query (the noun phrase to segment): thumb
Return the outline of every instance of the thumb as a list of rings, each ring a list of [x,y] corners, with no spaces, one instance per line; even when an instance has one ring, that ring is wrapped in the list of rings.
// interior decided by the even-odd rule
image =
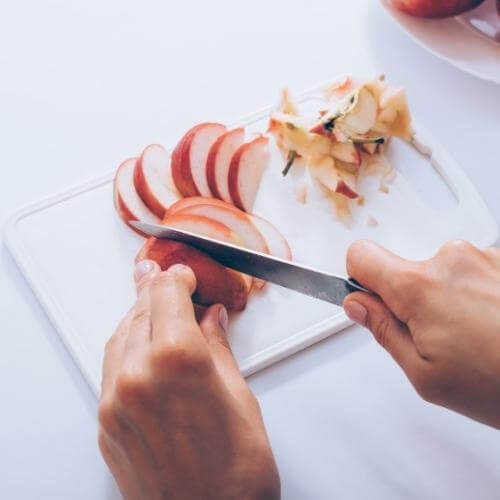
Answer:
[[[220,374],[222,379],[234,395],[238,398],[243,394],[248,394],[248,388],[233,354],[227,338],[228,320],[228,316],[226,308],[221,303],[208,308],[201,319],[200,327],[206,339],[215,365]]]
[[[343,305],[345,312],[350,319],[363,326],[369,329],[377,341],[394,359],[401,367],[411,379],[423,360],[420,356],[413,341],[411,334],[407,326],[396,318],[379,297],[361,292],[357,292],[349,295],[345,298]]]

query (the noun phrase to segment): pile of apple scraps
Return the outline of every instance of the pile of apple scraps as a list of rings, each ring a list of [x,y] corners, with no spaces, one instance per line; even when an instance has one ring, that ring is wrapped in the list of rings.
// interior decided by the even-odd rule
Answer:
[[[384,154],[392,136],[411,142],[414,134],[406,96],[403,89],[389,86],[383,76],[373,80],[359,81],[348,77],[325,88],[325,105],[316,116],[303,116],[287,91],[284,89],[279,109],[270,116],[269,131],[273,136],[286,162],[283,172],[284,177],[294,168],[295,190],[298,201],[306,204],[312,181],[319,183],[335,203],[338,218],[345,222],[350,221],[353,204],[363,205],[364,199],[358,194],[357,185],[361,175],[380,175],[380,191],[389,193],[389,186],[396,174]]]

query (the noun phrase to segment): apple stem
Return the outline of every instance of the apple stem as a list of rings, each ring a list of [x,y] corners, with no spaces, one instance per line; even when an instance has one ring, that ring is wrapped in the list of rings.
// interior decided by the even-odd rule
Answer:
[[[297,156],[297,152],[295,150],[291,150],[288,155],[287,163],[286,164],[282,172],[282,175],[285,176],[287,175],[295,160]]]
[[[354,144],[371,144],[369,143],[378,144],[384,144],[385,142],[385,138],[383,137],[380,137],[376,138],[369,138],[365,139],[357,138],[350,138],[351,142]]]

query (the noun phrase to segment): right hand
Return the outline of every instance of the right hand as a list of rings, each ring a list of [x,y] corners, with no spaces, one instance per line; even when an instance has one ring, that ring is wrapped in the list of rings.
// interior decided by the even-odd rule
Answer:
[[[392,356],[405,372],[419,394],[427,401],[440,405],[500,429],[500,249],[490,248],[482,251],[463,241],[445,244],[434,257],[424,262],[409,262],[370,242],[360,241],[350,246],[347,258],[347,274],[378,295],[356,292],[345,298],[344,307],[349,317],[370,330],[378,341]]]

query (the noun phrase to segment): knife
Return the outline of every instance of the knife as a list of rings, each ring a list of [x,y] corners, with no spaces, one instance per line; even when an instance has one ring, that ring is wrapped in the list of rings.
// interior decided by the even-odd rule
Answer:
[[[190,245],[207,254],[222,265],[244,273],[321,300],[341,306],[345,297],[349,294],[356,291],[370,292],[351,278],[345,278],[311,268],[234,245],[209,238],[193,233],[164,225],[152,224],[139,221],[130,221],[130,224],[143,233],[161,239],[170,239]]]

